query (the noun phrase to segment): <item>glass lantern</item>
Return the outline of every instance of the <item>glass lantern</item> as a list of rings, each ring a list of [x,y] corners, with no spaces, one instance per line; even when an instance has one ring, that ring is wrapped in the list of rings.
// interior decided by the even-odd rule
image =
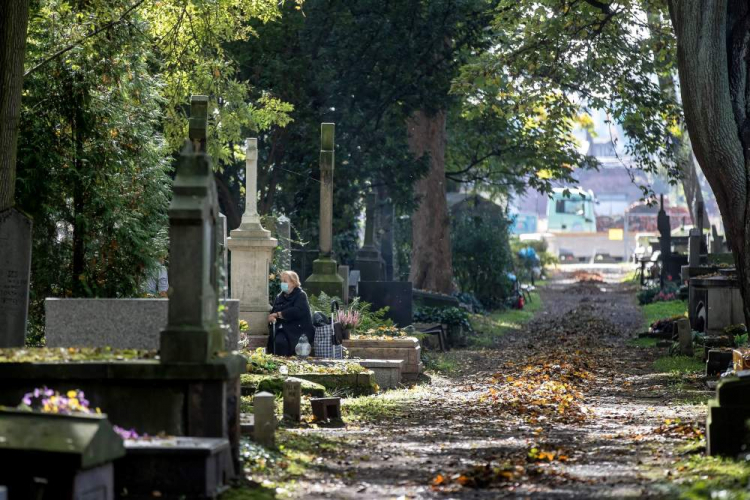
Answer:
[[[304,359],[310,355],[312,347],[308,340],[307,335],[303,334],[300,337],[299,341],[295,348],[295,352],[297,356]]]

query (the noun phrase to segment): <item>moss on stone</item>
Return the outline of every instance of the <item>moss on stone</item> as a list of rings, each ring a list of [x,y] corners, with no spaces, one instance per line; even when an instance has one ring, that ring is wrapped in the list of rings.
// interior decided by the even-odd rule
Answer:
[[[269,376],[249,374],[244,374],[241,376],[242,394],[250,394],[264,391],[276,394],[282,394],[284,378],[279,376]],[[302,394],[314,397],[324,397],[326,394],[326,387],[320,384],[306,380],[290,377],[291,379],[298,380],[302,383]]]

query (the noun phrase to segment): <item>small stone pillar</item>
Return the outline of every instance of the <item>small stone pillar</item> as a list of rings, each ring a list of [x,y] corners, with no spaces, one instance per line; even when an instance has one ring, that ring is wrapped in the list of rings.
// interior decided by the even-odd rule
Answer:
[[[382,281],[384,265],[379,248],[376,246],[374,237],[375,215],[375,194],[369,193],[366,199],[366,214],[364,244],[357,253],[355,264],[355,268],[360,270],[361,278],[362,281]]]
[[[349,279],[350,267],[345,265],[338,265],[338,274],[342,277],[343,283],[343,296],[341,297],[344,304],[349,304]]]
[[[301,416],[301,381],[290,379],[284,380],[283,391],[283,412],[284,418],[296,423],[300,422]]]
[[[275,414],[275,395],[265,391],[256,394],[253,400],[254,418],[254,441],[259,444],[267,448],[273,448],[275,444],[276,419]]]
[[[321,128],[321,142],[320,161],[321,183],[320,192],[319,257],[313,263],[313,273],[306,279],[304,285],[309,295],[318,295],[323,292],[332,297],[343,298],[343,279],[338,275],[337,263],[333,258],[332,241],[334,152],[334,139],[335,125],[331,123],[322,123]]]
[[[218,250],[216,230],[216,222],[219,214],[218,199],[211,161],[205,150],[208,96],[193,96],[191,100],[190,131],[190,140],[180,154],[173,189],[173,197],[169,208],[170,262],[171,268],[167,325],[160,335],[160,361],[167,363],[203,363],[209,361],[217,351],[223,350],[223,333],[218,323]]]
[[[278,241],[272,237],[270,232],[262,227],[257,209],[257,138],[246,139],[246,198],[245,209],[240,227],[231,231],[228,246],[232,253],[231,286],[232,298],[240,299],[240,319],[248,322],[250,334],[267,334],[267,316],[270,310],[268,284],[269,270]]]
[[[680,354],[687,356],[693,356],[692,333],[689,320],[685,318],[677,320],[676,324],[678,331],[678,338]]]

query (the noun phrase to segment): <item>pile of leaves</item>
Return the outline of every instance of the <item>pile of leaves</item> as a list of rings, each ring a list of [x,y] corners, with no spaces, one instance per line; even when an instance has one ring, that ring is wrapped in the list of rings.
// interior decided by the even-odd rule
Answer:
[[[580,270],[573,273],[573,277],[577,282],[586,283],[586,282],[593,283],[604,283],[604,277],[599,273],[590,272],[586,271]]]
[[[100,348],[6,348],[0,349],[0,363],[24,363],[47,362],[73,362],[96,361],[120,361],[154,359],[158,359],[157,352],[153,351],[129,349],[113,349],[108,347]]]
[[[601,360],[607,357],[600,352],[592,352],[590,346],[596,344],[600,339],[618,335],[619,331],[611,322],[600,317],[595,307],[590,305],[582,305],[568,313],[547,322],[545,329],[548,333],[538,344],[530,346],[533,352],[506,363],[494,375],[490,381],[490,387],[481,395],[481,401],[496,409],[523,416],[531,423],[547,420],[569,423],[581,422],[590,414],[584,406],[583,390],[591,383]]]
[[[506,363],[502,370],[492,377],[492,387],[482,396],[481,400],[501,409],[525,416],[532,421],[537,421],[542,418],[567,422],[583,421],[587,413],[583,405],[583,396],[579,388],[593,378],[588,362],[580,351],[570,354],[560,350],[536,359],[533,364],[520,365],[513,363]]]
[[[448,489],[452,486],[459,486],[471,488],[487,488],[494,485],[517,481],[524,477],[525,471],[523,466],[505,462],[504,464],[490,463],[483,465],[477,465],[464,472],[451,475],[438,474],[431,482],[431,486],[434,491],[438,491]]]
[[[704,436],[704,431],[698,424],[691,422],[685,422],[678,418],[679,419],[665,419],[663,423],[657,428],[653,432],[662,436],[683,439],[702,439]]]

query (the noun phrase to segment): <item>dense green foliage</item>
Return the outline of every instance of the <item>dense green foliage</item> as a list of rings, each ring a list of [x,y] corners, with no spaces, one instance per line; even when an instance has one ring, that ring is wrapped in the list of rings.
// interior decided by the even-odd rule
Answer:
[[[278,7],[271,1],[217,0],[210,2],[158,2],[42,0],[34,4],[28,32],[27,68],[22,101],[16,193],[17,205],[34,217],[34,231],[29,339],[36,344],[43,338],[43,299],[48,296],[121,297],[142,295],[147,277],[167,251],[167,209],[171,187],[171,156],[186,137],[185,106],[191,93],[208,93],[215,102],[208,146],[220,162],[227,154],[228,143],[240,139],[247,130],[287,123],[289,107],[267,96],[249,102],[249,85],[236,80],[221,44],[250,36],[249,28],[241,30],[250,16],[268,21],[279,16]],[[63,47],[70,48],[52,58]]]
[[[453,268],[455,280],[462,291],[473,293],[486,308],[496,308],[502,306],[509,294],[511,284],[507,274],[512,268],[512,259],[509,243],[509,220],[504,214],[481,210],[477,207],[454,212],[452,216],[452,234]]]

